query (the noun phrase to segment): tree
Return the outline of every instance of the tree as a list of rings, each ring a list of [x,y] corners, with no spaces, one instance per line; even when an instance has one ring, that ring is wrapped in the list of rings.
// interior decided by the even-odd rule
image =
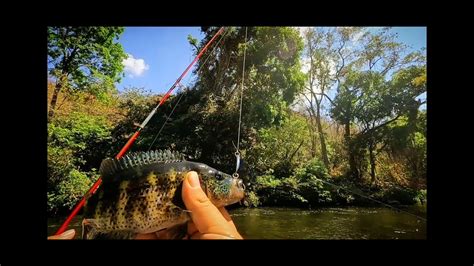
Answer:
[[[297,167],[310,159],[304,147],[309,140],[309,136],[307,128],[308,125],[303,117],[299,114],[291,112],[283,122],[282,125],[259,129],[256,144],[248,151],[248,158],[254,162],[256,174],[262,174],[272,169],[275,176],[279,178],[290,176]]]
[[[224,169],[232,169],[235,162],[234,155],[238,129],[239,111],[244,45],[246,45],[246,59],[242,115],[242,123],[240,148],[243,153],[250,147],[255,140],[259,129],[283,123],[289,105],[293,102],[294,98],[303,87],[304,77],[300,70],[300,57],[303,47],[302,41],[297,31],[288,27],[247,27],[247,42],[245,43],[245,27],[226,28],[222,42],[217,41],[209,48],[209,52],[214,51],[208,58],[208,52],[199,60],[196,69],[200,69],[196,82],[187,93],[183,99],[187,107],[182,109],[185,114],[179,112],[178,108],[173,116],[180,117],[167,126],[184,125],[188,146],[193,148],[197,158],[201,161],[217,165]],[[198,45],[201,49],[216,32],[218,28],[210,27],[204,30],[205,36]]]
[[[410,110],[418,109],[420,103],[414,99],[427,89],[422,85],[424,56],[418,51],[408,53],[406,46],[395,41],[395,36],[388,33],[386,28],[379,33],[366,35],[362,40],[362,48],[358,59],[349,69],[345,79],[341,84],[340,90],[333,102],[331,112],[334,119],[344,124],[354,124],[357,131],[356,135],[348,138],[348,150],[351,155],[349,160],[350,168],[350,173],[353,177],[360,178],[360,168],[357,164],[356,157],[361,161],[364,157],[363,153],[366,149],[369,154],[370,174],[373,183],[376,178],[376,164],[377,146],[383,138],[384,127],[395,121],[402,115]],[[407,71],[417,77],[408,75]],[[418,86],[412,85],[414,81]],[[392,77],[393,81],[387,81]]]
[[[329,161],[325,136],[322,126],[321,119],[321,115],[323,104],[323,100],[326,99],[332,104],[332,100],[328,95],[328,91],[335,88],[338,92],[341,85],[341,79],[344,79],[347,72],[347,68],[356,61],[357,50],[355,46],[356,41],[364,34],[363,28],[357,28],[342,27],[338,28],[309,28],[304,32],[306,48],[306,56],[309,62],[308,81],[303,94],[306,100],[307,111],[309,115],[312,126],[309,127],[312,136],[312,151],[313,157],[316,153],[316,140],[314,132],[315,127],[319,138],[322,159],[326,167],[329,168]],[[350,136],[349,123],[345,123],[346,127],[346,141]]]
[[[48,115],[49,122],[54,115],[59,92],[63,89],[66,88],[73,90],[83,90],[90,89],[97,92],[97,88],[91,85],[101,83],[101,88],[105,89],[113,87],[115,81],[119,83],[123,68],[122,61],[126,56],[120,43],[114,42],[121,34],[125,30],[121,27],[48,27],[48,62],[49,74],[57,80],[50,104],[50,109]]]
[[[426,175],[426,111],[420,111],[420,106],[427,102],[417,97],[426,92],[426,67],[423,65],[420,66],[412,66],[401,70],[395,73],[390,83],[391,89],[391,94],[395,103],[396,107],[401,115],[397,122],[389,126],[384,134],[384,138],[383,142],[386,143],[392,156],[403,162],[414,181],[419,181],[424,179]]]
[[[311,28],[305,31],[304,35],[306,47],[306,56],[309,60],[308,81],[303,94],[308,104],[307,108],[310,118],[311,125],[309,128],[312,135],[312,155],[315,156],[316,152],[316,140],[314,132],[316,126],[319,137],[322,157],[325,166],[329,169],[329,162],[326,144],[325,135],[322,128],[321,119],[321,112],[323,96],[334,84],[333,76],[334,56],[334,31],[321,28]]]

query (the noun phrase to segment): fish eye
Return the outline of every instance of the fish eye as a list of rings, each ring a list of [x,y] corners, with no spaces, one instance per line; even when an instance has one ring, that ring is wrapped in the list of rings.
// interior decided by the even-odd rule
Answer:
[[[215,176],[217,180],[223,180],[224,178],[224,176],[220,173],[216,173]]]

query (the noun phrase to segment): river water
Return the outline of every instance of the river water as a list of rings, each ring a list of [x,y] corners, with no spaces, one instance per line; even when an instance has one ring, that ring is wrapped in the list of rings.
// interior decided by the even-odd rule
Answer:
[[[291,208],[272,208],[238,209],[233,211],[232,215],[234,222],[243,236],[249,239],[426,239],[426,223],[423,219],[419,219],[406,213],[394,211],[392,209],[384,208],[351,207],[347,208],[324,208],[312,210],[303,210]],[[419,210],[416,214],[420,215]]]
[[[426,239],[426,221],[405,213],[386,208],[362,207],[332,208],[320,208],[312,210],[289,208],[273,208],[266,207],[252,209],[246,208],[232,209],[230,213],[240,233],[247,239]],[[48,219],[48,235],[53,235],[65,218]],[[419,215],[426,218],[426,208],[418,207],[412,207],[403,210]],[[71,228],[75,228],[78,236],[81,231],[81,217],[77,216],[71,223]]]

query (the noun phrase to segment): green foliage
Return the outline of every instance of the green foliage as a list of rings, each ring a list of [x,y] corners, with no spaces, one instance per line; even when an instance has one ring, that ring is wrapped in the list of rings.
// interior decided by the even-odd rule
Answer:
[[[73,170],[75,166],[75,162],[72,150],[67,148],[48,145],[48,165],[47,169],[48,173],[48,190],[52,189],[62,180]]]
[[[332,203],[333,201],[333,196],[330,187],[322,181],[330,178],[330,177],[323,163],[319,159],[314,159],[303,166],[297,169],[295,175],[278,179],[272,175],[268,175],[258,176],[256,179],[256,191],[259,196],[260,200],[263,204],[278,205],[286,205],[286,204],[298,206],[318,205]]]
[[[392,158],[403,167],[402,171],[398,168],[398,172],[404,172],[410,177],[410,179],[417,182],[426,179],[427,150],[426,135],[426,112],[418,112],[417,118],[411,120],[409,116],[403,116],[397,121],[387,127],[385,142],[389,148]]]
[[[99,167],[100,163],[107,153],[109,148],[108,144],[111,139],[110,134],[111,129],[104,117],[92,116],[84,113],[74,112],[66,117],[56,117],[53,123],[48,124],[48,211],[53,212],[72,207],[84,194],[91,185],[91,175],[95,173],[95,169]]]
[[[181,93],[183,97],[173,115],[155,142],[156,147],[163,145],[172,145],[177,149],[191,155],[193,159],[212,165],[226,171],[232,171],[236,160],[234,155],[238,129],[240,96],[242,76],[243,52],[246,45],[246,61],[243,99],[242,100],[243,107],[240,149],[243,158],[253,152],[249,149],[254,146],[260,130],[273,126],[281,126],[287,117],[289,106],[303,86],[304,78],[300,70],[300,56],[304,45],[296,29],[283,27],[249,27],[247,41],[245,45],[245,27],[232,27],[227,29],[225,40],[207,61],[206,67],[201,68],[206,57],[200,58],[196,69],[201,69],[195,84]],[[146,132],[142,135],[143,139],[136,148],[138,149],[152,143],[155,134],[146,134],[150,132],[157,133],[176,101],[177,96],[159,109]],[[200,50],[218,30],[215,26],[203,29],[205,36],[198,45]],[[249,172],[261,166],[253,163],[254,159],[248,159]],[[257,171],[256,175],[261,175],[264,171]],[[296,156],[291,163],[300,159]],[[192,46],[194,41],[189,37]],[[284,169],[284,166],[274,168]],[[290,159],[291,152],[286,159]]]
[[[93,180],[89,177],[91,173],[86,172],[82,172],[76,169],[72,169],[67,176],[57,183],[53,189],[48,190],[47,194],[48,202],[47,200],[48,211],[54,213],[62,209],[69,209],[75,206],[77,203],[85,194],[92,185]]]
[[[85,88],[99,81],[106,82],[109,86],[103,86],[104,88],[113,86],[113,82],[119,82],[121,73],[123,69],[122,60],[126,58],[126,55],[121,44],[115,41],[123,32],[125,28],[119,27],[48,27],[48,60],[53,66],[50,70],[50,74],[59,79],[66,75],[69,87],[78,89]]]
[[[244,119],[244,124],[258,129],[273,124],[278,124],[287,106],[293,102],[294,98],[303,87],[304,77],[300,70],[300,56],[303,48],[303,44],[298,32],[294,29],[287,27],[249,27],[247,36],[245,90],[253,93],[245,93],[243,101],[246,112]],[[208,62],[209,68],[203,70],[196,85],[199,89],[204,90],[210,99],[220,99],[215,103],[220,107],[233,101],[238,101],[238,95],[234,94],[235,88],[241,85],[245,32],[245,28],[230,28],[226,36],[226,40],[216,56],[218,60]],[[218,29],[212,27],[207,29],[206,36],[200,43],[201,48],[213,36]],[[199,66],[204,62],[199,61]]]
[[[191,35],[189,34],[187,37],[188,42],[196,49],[200,48],[198,46],[198,40]]]
[[[422,205],[426,204],[427,200],[427,191],[426,189],[422,189],[418,191],[417,192],[416,198],[418,202]]]
[[[315,158],[310,161],[304,166],[296,170],[295,177],[299,180],[305,182],[322,179],[320,180],[326,180],[330,178],[330,176],[322,161],[317,158]]]
[[[409,204],[426,200],[426,112],[418,110],[423,102],[416,98],[426,91],[426,67],[422,53],[416,52],[408,53],[404,45],[400,44],[385,30],[375,34],[356,28],[345,27],[315,31],[311,38],[317,44],[311,52],[315,69],[311,73],[314,83],[314,92],[333,90],[331,106],[321,94],[322,134],[326,139],[329,167],[325,167],[318,149],[319,142],[317,125],[306,115],[294,110],[295,99],[302,96],[307,76],[302,73],[300,60],[304,44],[297,30],[287,27],[249,27],[247,40],[244,44],[245,27],[231,27],[219,48],[197,75],[196,83],[170,97],[158,110],[133,146],[132,151],[147,150],[153,142],[152,148],[171,148],[187,154],[191,160],[205,163],[225,172],[232,173],[235,168],[235,150],[238,128],[243,52],[246,47],[246,58],[240,148],[242,159],[240,175],[249,183],[244,203],[248,206],[276,205],[304,207],[326,205],[368,203],[349,191],[356,191],[382,200]],[[53,66],[50,73],[54,78],[50,91],[54,91],[54,83],[67,76],[63,81],[66,103],[74,102],[53,118],[48,125],[48,211],[59,212],[74,205],[97,177],[96,170],[104,157],[115,155],[158,102],[163,95],[154,95],[142,88],[129,88],[119,93],[112,83],[119,80],[122,69],[121,62],[125,55],[114,39],[122,32],[121,28],[49,27],[48,58]],[[191,36],[187,38],[197,53],[219,28],[210,27],[203,29],[204,39],[199,42]],[[369,189],[363,179],[368,173],[372,163],[376,168],[377,182]],[[351,162],[355,165],[362,179],[351,179],[346,171],[351,169]],[[179,99],[180,103],[168,121],[168,116]],[[403,189],[389,186],[390,182],[402,185]],[[207,56],[197,61],[199,70]],[[332,119],[325,117],[327,109]],[[375,160],[370,162],[371,151]],[[161,130],[156,142],[155,135]]]
[[[118,98],[117,108],[121,110],[124,114],[123,118],[113,127],[111,134],[111,148],[115,151],[119,151],[123,145],[127,142],[133,132],[136,131],[137,127],[136,123],[143,121],[155,106],[157,103],[157,99],[148,91],[143,88],[129,87],[119,93]],[[144,133],[141,140],[137,141],[132,148],[134,150],[140,150],[148,148],[147,144],[151,143],[150,137],[151,138],[155,137],[152,135],[147,135],[146,133],[160,130],[153,127],[154,124],[159,123],[155,120],[150,120],[150,127]],[[158,113],[154,116],[158,116],[162,113]]]
[[[91,116],[83,113],[74,112],[66,119],[62,120],[58,120],[56,124],[49,124],[50,129],[49,132],[49,137],[52,144],[64,147],[68,147],[79,150],[83,150],[87,145],[87,143],[109,138],[109,128],[104,118]]]
[[[399,186],[393,186],[393,187],[384,191],[382,199],[384,202],[388,202],[393,204],[410,205],[417,203],[420,192],[414,189],[398,187]]]
[[[248,158],[252,161],[257,173],[262,173],[268,169],[274,169],[275,175],[280,176],[287,176],[291,175],[294,169],[300,165],[302,161],[309,157],[308,151],[303,146],[310,141],[306,122],[303,118],[296,114],[289,114],[287,118],[283,120],[282,124],[278,126],[274,126],[267,128],[263,128],[258,131],[257,142],[247,153]]]
[[[400,135],[404,134],[407,136],[413,132],[416,119],[416,113],[422,102],[414,99],[426,90],[426,70],[421,52],[414,52],[402,57],[400,56],[407,53],[407,46],[396,42],[394,36],[385,29],[378,33],[366,35],[363,39],[358,61],[349,67],[345,76],[339,87],[331,109],[331,117],[341,124],[354,126],[359,130],[351,136],[346,127],[346,148],[350,155],[351,175],[360,178],[366,169],[371,169],[371,181],[376,182],[376,167],[377,155],[385,148],[391,132]],[[389,125],[404,116],[408,116],[408,128],[399,127],[392,132]],[[398,139],[399,145],[405,145],[406,141]]]
[[[261,203],[257,194],[253,191],[249,191],[248,193],[247,191],[244,201],[244,205],[248,207],[258,207]]]
[[[298,189],[299,193],[305,197],[308,201],[314,204],[321,204],[328,203],[332,202],[332,198],[330,188],[327,184],[322,181],[331,179],[329,175],[326,168],[321,160],[315,158],[309,162],[304,166],[296,170],[294,178],[299,183]]]
[[[71,150],[73,154],[74,158],[73,162],[84,169],[89,169],[92,167],[97,167],[108,152],[108,144],[111,139],[111,129],[104,117],[87,115],[87,114],[77,112],[73,112],[67,117],[59,119],[56,119],[55,123],[50,123],[48,126],[48,145],[51,147],[58,147]]]
[[[256,185],[258,186],[265,187],[274,188],[280,185],[282,182],[281,180],[277,179],[272,175],[261,175],[263,176],[258,176],[256,179]]]

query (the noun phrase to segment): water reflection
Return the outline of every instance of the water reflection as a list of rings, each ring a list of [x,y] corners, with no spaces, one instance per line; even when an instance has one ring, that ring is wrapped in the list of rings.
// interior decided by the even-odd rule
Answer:
[[[233,210],[231,214],[237,227],[246,238],[257,239],[374,239],[426,239],[426,223],[410,215],[383,208],[358,208],[327,208],[308,211],[295,209],[285,208],[241,209]],[[261,214],[265,211],[265,215]]]
[[[231,210],[230,213],[237,227],[243,236],[248,239],[426,239],[426,222],[403,212],[396,212],[391,209],[383,208],[349,207],[351,208],[323,208],[311,210],[305,210],[290,208],[262,208],[250,209],[244,208]],[[58,229],[64,218],[48,219],[48,235],[52,235]],[[77,216],[72,222],[70,228],[76,229],[76,238],[80,238],[81,226],[81,217]],[[410,209],[418,215],[425,215],[423,208]]]

